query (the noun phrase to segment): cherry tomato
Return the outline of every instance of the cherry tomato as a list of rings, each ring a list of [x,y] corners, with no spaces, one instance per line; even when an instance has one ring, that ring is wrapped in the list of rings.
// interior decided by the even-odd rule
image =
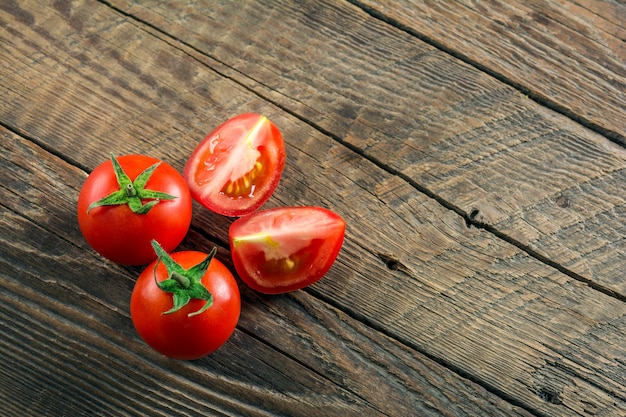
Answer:
[[[158,260],[145,268],[136,282],[130,299],[130,310],[132,321],[138,333],[147,344],[157,351],[169,357],[184,360],[196,359],[212,353],[224,344],[232,334],[237,324],[240,314],[240,293],[236,282],[232,274],[223,263],[213,257],[215,252],[208,254],[196,251],[179,251],[168,255],[163,252]]]
[[[345,222],[340,216],[330,210],[318,207],[280,207],[254,213],[236,220],[231,225],[229,232],[230,247],[234,265],[241,279],[252,288],[263,293],[273,294],[282,293],[298,289],[314,283],[324,276],[334,262],[342,245],[345,231]]]
[[[92,248],[105,257],[117,263],[128,265],[144,265],[156,259],[156,255],[151,245],[151,240],[155,239],[160,242],[167,251],[175,249],[184,238],[190,226],[192,215],[192,201],[189,190],[182,176],[171,166],[157,159],[142,155],[128,155],[117,158],[113,157],[95,168],[86,180],[81,189],[78,200],[78,222],[83,235]]]
[[[285,163],[286,156],[284,143],[280,132],[276,125],[263,116],[248,112],[228,120],[204,138],[191,155],[184,170],[184,176],[190,189],[192,197],[209,209],[217,213],[228,216],[242,216],[253,212],[269,199],[279,182]]]

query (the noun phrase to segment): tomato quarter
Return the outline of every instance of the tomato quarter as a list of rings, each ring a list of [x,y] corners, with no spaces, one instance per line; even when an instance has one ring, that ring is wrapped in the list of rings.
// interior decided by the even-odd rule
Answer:
[[[130,307],[131,318],[138,333],[147,344],[157,351],[171,358],[186,360],[196,359],[212,353],[224,344],[231,336],[237,324],[240,314],[240,292],[233,276],[223,263],[213,257],[215,252],[208,254],[196,251],[183,251],[167,254],[156,245],[155,249],[159,251],[159,259],[144,269],[137,280],[131,296]]]
[[[254,113],[246,113],[228,120],[204,138],[191,155],[184,169],[184,176],[193,197],[205,207],[217,213],[228,216],[242,216],[250,213],[258,208],[269,199],[279,182],[285,163],[286,156],[284,142],[277,126],[265,117]]]
[[[105,257],[117,263],[128,265],[144,265],[157,258],[151,246],[151,240],[158,240],[168,252],[175,249],[184,238],[190,226],[192,215],[192,201],[189,190],[182,176],[171,166],[157,159],[142,155],[126,155],[106,161],[94,169],[81,188],[77,204],[79,226],[83,235],[92,248]]]
[[[334,262],[342,245],[345,231],[345,222],[340,216],[330,210],[318,207],[280,207],[254,213],[236,220],[231,226],[229,232],[230,247],[234,265],[241,279],[252,288],[263,293],[283,293],[304,287],[317,281],[326,274]]]

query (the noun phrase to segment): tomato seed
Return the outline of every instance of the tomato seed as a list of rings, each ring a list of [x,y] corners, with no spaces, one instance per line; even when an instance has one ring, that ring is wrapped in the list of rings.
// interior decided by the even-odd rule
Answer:
[[[263,171],[265,165],[259,160],[257,160],[253,168],[243,176],[234,181],[230,181],[225,185],[221,191],[225,194],[231,197],[237,197],[248,196],[253,191],[255,183],[254,180],[258,178]]]

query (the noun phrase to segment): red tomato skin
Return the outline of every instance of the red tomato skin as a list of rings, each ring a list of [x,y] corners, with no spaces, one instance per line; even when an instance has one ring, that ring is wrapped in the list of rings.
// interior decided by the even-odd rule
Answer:
[[[174,250],[182,241],[186,235],[192,219],[192,201],[188,187],[179,172],[165,162],[161,162],[146,185],[146,189],[161,191],[176,196],[173,200],[164,200],[155,205],[148,213],[143,215],[133,213],[127,205],[96,207],[87,212],[89,205],[120,189],[111,163],[109,159],[94,169],[81,188],[77,205],[79,226],[84,237],[91,247],[104,257],[116,263],[127,265],[145,265],[156,259],[156,255],[151,245],[153,239],[159,242],[167,252]],[[142,155],[127,155],[116,158],[132,181],[143,171],[160,160]]]
[[[241,305],[239,289],[233,275],[223,263],[213,258],[207,271],[202,279],[203,284],[213,296],[213,304],[205,312],[188,318],[189,313],[197,312],[206,302],[202,300],[192,300],[177,312],[169,314],[161,314],[173,307],[173,294],[162,291],[155,283],[155,267],[156,263],[156,278],[159,282],[168,278],[167,270],[163,263],[156,261],[145,268],[136,282],[130,299],[130,313],[135,328],[142,339],[157,352],[174,359],[187,360],[198,359],[213,352],[223,345],[231,336],[239,320]],[[186,270],[206,259],[207,253],[192,251],[180,251],[171,254],[172,258]]]
[[[334,263],[342,246],[345,233],[345,221],[337,214],[324,208],[306,206],[304,207],[279,207],[257,212],[237,220],[231,224],[229,235],[231,254],[234,266],[239,276],[250,288],[265,294],[280,294],[300,289],[315,283],[324,277]],[[296,217],[305,217],[313,213],[317,213],[327,218],[332,226],[325,232],[311,240],[307,246],[294,252],[292,257],[299,262],[298,268],[290,272],[281,271],[271,268],[263,252],[252,249],[246,249],[244,245],[238,246],[235,242],[235,237],[240,236],[245,224],[249,222],[253,217],[265,216],[278,218],[286,212],[291,212]],[[298,229],[293,229],[290,233],[298,234]],[[264,231],[257,229],[257,234]]]
[[[256,113],[245,113],[232,118],[223,123],[203,139],[192,153],[185,167],[183,175],[189,187],[192,197],[207,209],[222,215],[232,217],[243,216],[253,212],[263,205],[271,196],[279,183],[286,160],[286,152],[281,132],[275,124],[268,119]],[[205,168],[210,149],[215,149],[218,138],[230,137],[240,144],[261,120],[262,125],[258,132],[260,145],[257,149],[264,155],[266,167],[264,173],[256,179],[255,189],[251,196],[231,197],[217,190],[207,191],[207,184],[215,184],[215,182],[207,179],[202,185],[197,176],[210,172]],[[223,152],[225,156],[217,158],[222,162],[216,165],[215,171],[218,172],[228,156],[228,152]],[[225,184],[218,184],[220,188]]]

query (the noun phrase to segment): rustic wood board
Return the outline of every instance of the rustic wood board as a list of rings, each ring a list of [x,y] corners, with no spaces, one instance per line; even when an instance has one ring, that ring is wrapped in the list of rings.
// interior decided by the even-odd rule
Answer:
[[[517,89],[422,41],[413,34],[373,17],[347,2],[322,2],[254,4],[193,2],[193,9],[180,8],[175,1],[131,3],[114,0],[115,5],[133,17],[160,29],[154,34],[206,62],[217,71],[362,152],[365,156],[395,173],[465,216],[469,222],[490,230],[573,277],[619,297],[626,298],[626,281],[621,267],[626,261],[626,202],[623,185],[626,178],[626,151],[611,140],[529,99]],[[581,74],[575,78],[548,65],[541,71],[525,67],[515,70],[520,74],[533,74],[531,78],[514,81],[527,86],[534,96],[547,94],[538,89],[570,91],[573,97],[564,95],[561,101],[573,107],[563,113],[590,116],[579,108],[594,109],[608,130],[624,131],[623,67],[615,61],[624,54],[613,40],[593,51],[578,43],[578,37],[532,31],[526,35],[529,45],[532,35],[540,37],[537,42],[547,41],[547,36],[571,45],[575,52],[562,51],[560,55],[580,62]],[[588,75],[593,69],[584,51],[594,55],[603,53],[598,74]],[[454,14],[453,8],[433,5],[433,12]],[[513,49],[520,46],[502,39],[493,41]],[[580,86],[576,89],[556,83],[560,80]],[[581,96],[581,90],[601,100],[597,101]],[[551,77],[543,77],[545,85],[535,79],[550,71]],[[497,4],[484,7],[498,13]],[[606,36],[620,36],[609,28]],[[607,85],[603,78],[614,81],[614,85]],[[472,43],[472,51],[482,50]],[[494,65],[492,71],[505,72]],[[532,49],[528,56],[540,53]]]
[[[165,359],[150,350],[136,335],[129,318],[128,304],[137,268],[124,268],[108,263],[89,250],[75,223],[75,199],[86,173],[19,136],[0,128],[2,193],[0,229],[0,322],[11,323],[11,332],[4,332],[0,344],[0,353],[10,367],[0,367],[0,403],[5,411],[27,409],[39,415],[68,415],[89,414],[97,410],[98,415],[304,415],[411,415],[474,415],[477,409],[489,414],[524,416],[529,414],[425,356],[371,328],[304,292],[282,297],[262,297],[243,287],[244,305],[241,320],[233,338],[218,352],[202,360],[186,363]],[[213,243],[194,230],[183,245],[207,250]],[[222,248],[217,256],[232,268],[226,251]],[[66,197],[53,204],[47,204],[58,194]],[[38,370],[38,379],[31,378],[34,365]]]
[[[626,146],[626,44],[626,4],[612,0],[552,1],[484,1],[478,2],[461,0],[452,2],[416,1],[393,2],[388,0],[355,1],[372,14],[403,28],[421,38],[436,44],[441,48],[523,91],[534,99],[601,133]]]
[[[538,260],[487,230],[466,225],[466,219],[431,195],[418,192],[416,184],[363,158],[335,137],[334,131],[320,131],[307,117],[318,112],[291,114],[257,93],[266,88],[254,80],[244,83],[224,64],[159,34],[152,28],[99,3],[88,2],[77,10],[61,11],[26,3],[30,11],[2,13],[2,59],[10,63],[2,72],[0,119],[15,132],[2,137],[21,141],[36,155],[54,160],[45,171],[50,186],[39,191],[28,188],[33,178],[7,189],[16,197],[20,189],[36,193],[31,206],[17,200],[3,218],[4,246],[16,240],[26,240],[17,253],[2,257],[3,297],[14,307],[16,297],[34,300],[23,308],[41,320],[49,312],[61,316],[58,328],[69,329],[78,321],[78,335],[93,336],[86,348],[115,352],[115,358],[131,358],[136,370],[156,364],[155,378],[165,375],[168,386],[181,379],[193,386],[192,397],[212,398],[194,407],[257,412],[254,400],[278,413],[308,414],[314,401],[303,394],[309,386],[332,410],[347,414],[373,410],[386,414],[385,394],[367,403],[378,384],[351,381],[362,367],[379,376],[395,375],[390,395],[402,398],[402,389],[410,389],[403,408],[416,404],[438,416],[442,406],[462,403],[450,415],[462,415],[465,400],[471,409],[492,410],[502,406],[512,414],[571,415],[591,413],[610,415],[625,409],[624,348],[620,343],[626,332],[623,302],[593,289]],[[349,228],[345,248],[328,278],[306,292],[269,299],[248,294],[252,314],[243,316],[239,331],[224,352],[205,360],[221,371],[208,374],[217,387],[205,388],[205,365],[167,363],[147,350],[134,336],[125,310],[134,271],[122,270],[98,259],[84,246],[72,220],[72,197],[67,197],[60,208],[46,202],[57,184],[72,183],[68,194],[76,191],[84,173],[106,158],[111,148],[120,153],[143,151],[161,157],[180,169],[188,153],[205,132],[232,114],[252,110],[264,112],[282,128],[289,147],[289,161],[280,187],[270,204],[318,204],[334,208],[348,220]],[[200,236],[192,235],[185,245],[206,247],[209,239],[224,243],[228,220],[197,209],[193,225]],[[254,391],[254,382],[290,384],[282,373],[274,383],[269,375],[284,372],[296,375],[298,384],[288,396]],[[67,292],[51,285],[49,274],[55,270],[71,274],[69,305],[58,305],[54,300]],[[340,361],[325,354],[333,342],[352,339],[365,343],[345,348]],[[467,384],[445,391],[448,369],[467,378]],[[66,357],[84,341],[69,335],[58,340]],[[97,283],[112,275],[119,290],[110,295]],[[45,248],[45,257],[30,256],[27,267],[19,269],[14,261],[34,252]],[[77,315],[81,301],[88,303],[96,324]],[[4,162],[8,168],[27,152],[14,150]],[[132,401],[157,410],[166,400],[155,403],[143,397]],[[242,372],[258,362],[265,364],[241,383]],[[400,358],[412,358],[437,369],[431,372],[412,361],[404,367]],[[83,261],[99,281],[77,274]],[[42,344],[50,334],[38,329],[30,336]],[[423,384],[431,384],[434,395],[421,402]],[[565,129],[561,117],[551,116],[552,129]],[[251,349],[254,353],[243,366],[234,360]],[[46,223],[49,210],[63,221]],[[25,289],[16,284],[14,273],[28,283]],[[374,355],[382,349],[391,352],[382,360]],[[348,359],[356,355],[361,361],[355,367]],[[286,362],[284,371],[268,364]],[[412,382],[417,375],[431,382]],[[54,53],[31,56],[34,50]],[[239,394],[251,403],[238,403]],[[19,316],[29,324],[28,313]],[[377,146],[373,135],[368,146]]]

